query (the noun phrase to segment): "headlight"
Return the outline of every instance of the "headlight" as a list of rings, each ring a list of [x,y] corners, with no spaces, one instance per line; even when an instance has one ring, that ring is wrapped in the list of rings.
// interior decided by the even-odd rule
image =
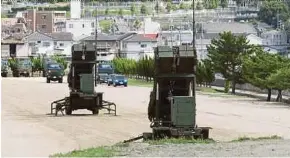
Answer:
[[[127,80],[124,80],[124,82],[127,82]]]
[[[49,69],[48,73],[52,72],[50,71]]]

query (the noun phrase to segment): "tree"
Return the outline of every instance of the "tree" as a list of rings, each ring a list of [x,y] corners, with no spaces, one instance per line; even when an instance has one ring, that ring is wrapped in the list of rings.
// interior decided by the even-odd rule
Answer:
[[[236,3],[239,8],[242,4],[243,2],[244,4],[244,0],[235,0]]]
[[[269,83],[268,77],[277,71],[282,65],[282,58],[278,55],[270,54],[266,52],[261,48],[257,48],[255,51],[254,55],[252,55],[244,56],[243,61],[243,75],[247,82],[261,89],[266,89],[268,90],[268,94],[267,101],[271,101],[271,91],[272,89]]]
[[[144,15],[146,15],[148,12],[147,8],[143,3],[140,9],[140,13]]]
[[[210,45],[208,46],[207,47],[209,60],[212,62],[215,72],[220,73],[222,74],[224,78],[231,81],[232,87],[232,93],[235,93],[235,88],[237,83],[243,83],[244,81],[242,74],[242,58],[244,55],[251,54],[252,52],[252,46],[248,44],[248,43],[247,39],[243,36],[235,36],[230,32],[224,32],[219,34],[219,39],[213,39]]]
[[[158,0],[154,8],[155,12],[158,14],[162,9],[159,3],[158,4]]]
[[[284,3],[279,1],[265,1],[261,7],[258,13],[259,19],[266,23],[270,25],[273,25],[277,27],[277,20],[279,14],[279,20],[286,21],[289,17],[289,10],[288,6]]]
[[[173,7],[171,2],[168,2],[166,8],[167,12],[170,13]]]
[[[121,7],[118,12],[118,15],[123,16],[123,9]]]
[[[203,1],[204,7],[204,8],[209,9],[214,9],[218,7],[218,0],[205,0]]]
[[[196,6],[196,10],[202,10],[203,8],[203,6],[201,2],[197,2]]]
[[[213,66],[210,60],[206,59],[204,60],[202,60],[198,61],[196,73],[196,78],[197,78],[196,80],[197,84],[209,86],[208,85],[213,82],[215,78]]]
[[[224,8],[228,7],[228,0],[220,0],[220,5],[223,9]]]
[[[179,8],[182,9],[186,9],[187,8],[185,3],[181,2],[183,3],[180,3]]]
[[[276,101],[281,102],[282,102],[282,90],[290,89],[290,69],[289,65],[286,67],[284,67],[276,71],[277,72],[272,74],[267,78],[269,81],[269,85],[270,87],[278,90],[278,95]]]
[[[68,63],[65,59],[66,58],[64,58],[60,55],[58,54],[54,54],[56,55],[52,56],[53,60],[54,60],[59,64],[61,65],[64,70],[67,69]]]
[[[30,60],[32,64],[32,77],[34,72],[39,72],[40,74],[43,70],[43,59],[40,55],[37,57],[30,57]]]
[[[105,13],[105,15],[109,15],[109,10],[110,9],[106,8]]]
[[[136,8],[135,4],[132,4],[130,8],[131,14],[132,16],[136,14]]]
[[[137,19],[137,20],[134,21],[133,27],[138,30],[141,26],[141,21]]]

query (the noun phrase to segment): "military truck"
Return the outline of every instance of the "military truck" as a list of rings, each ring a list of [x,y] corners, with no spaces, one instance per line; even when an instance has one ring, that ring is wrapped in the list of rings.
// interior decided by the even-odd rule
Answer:
[[[31,59],[26,59],[27,58],[23,59],[18,59],[19,61],[17,66],[18,70],[19,76],[29,77],[32,71],[32,64],[30,60]]]
[[[1,76],[3,77],[7,77],[8,75],[8,60],[2,59],[1,62]]]
[[[54,60],[49,58],[44,57],[43,60],[43,73],[42,71],[43,77],[46,77],[48,70],[48,65],[51,64],[56,64],[58,63]]]
[[[61,65],[57,63],[50,63],[46,64],[46,76],[45,74],[46,78],[46,82],[49,83],[51,82],[49,81],[59,81],[57,82],[61,83],[63,82],[64,70],[62,66],[63,65]]]

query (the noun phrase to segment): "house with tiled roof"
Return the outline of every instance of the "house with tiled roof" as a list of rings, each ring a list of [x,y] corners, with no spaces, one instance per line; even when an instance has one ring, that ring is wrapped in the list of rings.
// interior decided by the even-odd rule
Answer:
[[[126,58],[137,60],[138,60],[146,55],[149,56],[153,57],[154,53],[154,47],[158,46],[157,45],[157,34],[155,35],[149,34],[134,34],[131,38],[123,40],[123,47],[122,54],[124,54]]]
[[[44,54],[51,55],[56,54],[56,53],[65,55],[70,56],[71,52],[71,47],[74,41],[73,42],[73,37],[71,33],[63,32],[57,32],[48,34],[36,31],[36,32],[33,33],[29,35],[25,38],[25,42],[29,45],[31,55]]]
[[[106,34],[102,33],[98,33],[100,34],[97,34],[97,39],[94,35],[86,37],[80,40],[80,43],[96,43],[97,40],[98,58],[98,60],[101,61],[109,61],[113,59],[114,57],[119,56],[124,57],[123,54],[119,53],[122,51],[123,47],[123,42],[124,40],[132,37],[135,33],[127,33],[111,35]]]

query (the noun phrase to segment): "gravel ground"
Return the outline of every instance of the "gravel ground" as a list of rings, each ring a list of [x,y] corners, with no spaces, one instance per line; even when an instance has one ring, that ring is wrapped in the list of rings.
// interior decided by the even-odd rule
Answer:
[[[290,157],[290,140],[260,140],[258,141],[231,142],[225,143],[198,144],[171,144],[155,145],[151,145],[144,143],[133,143],[128,147],[122,148],[121,153],[122,155],[132,157],[183,157],[242,157]]]
[[[67,152],[76,149],[82,149],[96,146],[107,145],[111,145],[121,141],[138,135],[144,132],[150,132],[149,123],[147,116],[147,109],[151,88],[130,86],[126,87],[117,87],[97,86],[96,91],[104,92],[104,100],[112,101],[117,104],[117,116],[111,116],[104,113],[108,111],[100,111],[99,116],[93,116],[90,111],[84,110],[74,111],[72,116],[67,116],[55,117],[46,114],[50,112],[50,103],[55,100],[60,99],[68,95],[69,91],[67,83],[53,83],[47,84],[44,78],[2,78],[1,84],[2,98],[1,102],[2,106],[1,117],[2,129],[1,133],[2,139],[1,141],[2,157],[16,157],[20,156],[31,157],[41,157],[60,152]],[[279,135],[286,139],[290,139],[290,121],[289,116],[290,108],[284,105],[273,103],[268,103],[248,98],[237,97],[200,95],[197,95],[197,122],[199,126],[208,126],[213,128],[210,132],[210,137],[216,140],[226,141],[235,139],[241,136],[257,137],[260,136]]]

